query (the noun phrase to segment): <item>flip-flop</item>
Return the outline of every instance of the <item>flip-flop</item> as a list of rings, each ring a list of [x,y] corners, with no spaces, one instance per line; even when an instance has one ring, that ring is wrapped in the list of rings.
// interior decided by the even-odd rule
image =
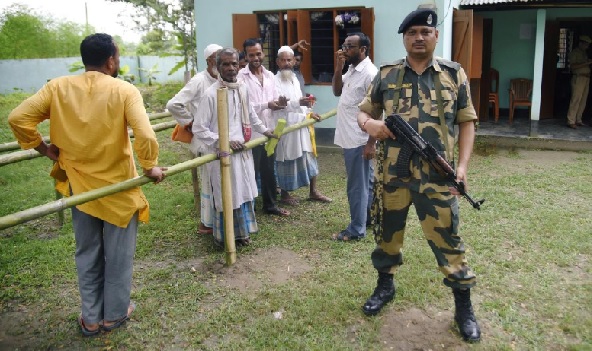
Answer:
[[[131,302],[130,303],[127,315],[115,321],[110,321],[114,324],[107,326],[103,324],[102,328],[103,330],[108,332],[118,328],[125,324],[126,321],[130,319],[131,314],[135,311],[136,307],[135,303]],[[129,311],[130,306],[131,307],[131,311]]]
[[[94,336],[99,334],[100,332],[100,328],[98,325],[96,330],[89,330],[84,323],[82,316],[82,314],[80,314],[78,318],[78,323],[80,327],[81,332],[83,336],[88,337]]]
[[[331,203],[332,201],[332,199],[324,195],[320,194],[314,197],[310,197],[309,196],[308,201],[314,201],[326,203]]]
[[[332,235],[332,240],[339,241],[347,242],[352,241],[356,241],[360,240],[364,238],[364,236],[354,235],[353,235],[349,233],[345,230],[344,230],[339,233]]]
[[[251,243],[251,239],[249,238],[245,238],[241,239],[237,239],[236,242],[239,246],[249,246]]]
[[[284,199],[280,199],[279,202],[290,206],[295,206],[299,205],[299,203],[298,199],[292,197],[290,198]]]
[[[268,214],[281,216],[286,217],[290,215],[290,212],[282,208],[276,207],[276,208],[268,210],[264,210],[265,213]]]
[[[214,228],[204,226],[203,224],[200,224],[199,229],[196,231],[200,234],[208,235],[214,233]]]

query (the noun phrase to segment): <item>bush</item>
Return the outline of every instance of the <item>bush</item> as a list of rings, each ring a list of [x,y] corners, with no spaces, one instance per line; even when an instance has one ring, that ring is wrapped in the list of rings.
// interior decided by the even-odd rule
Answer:
[[[148,113],[153,113],[162,112],[165,110],[166,104],[173,96],[182,89],[185,83],[179,82],[169,82],[163,85],[157,84],[150,86],[146,86],[142,85],[138,87],[144,99],[145,106]]]

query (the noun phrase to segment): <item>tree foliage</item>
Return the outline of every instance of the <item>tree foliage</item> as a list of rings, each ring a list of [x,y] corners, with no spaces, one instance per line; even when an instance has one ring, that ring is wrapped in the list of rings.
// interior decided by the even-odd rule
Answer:
[[[137,54],[154,54],[162,56],[180,55],[184,57],[183,61],[179,62],[169,74],[173,73],[184,65],[186,71],[191,70],[195,71],[197,67],[196,44],[194,25],[194,0],[109,0],[113,2],[123,2],[132,4],[139,10],[132,16],[138,28],[147,32],[137,50]]]
[[[86,33],[84,26],[73,22],[62,22],[37,14],[27,6],[16,4],[5,9],[0,15],[0,59],[22,59],[43,58],[70,57],[79,55],[79,46]]]

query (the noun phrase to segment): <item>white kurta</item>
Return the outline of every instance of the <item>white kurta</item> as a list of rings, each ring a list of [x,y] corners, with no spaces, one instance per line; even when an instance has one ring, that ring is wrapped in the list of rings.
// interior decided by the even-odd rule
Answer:
[[[193,119],[197,110],[197,107],[206,89],[208,88],[218,80],[209,74],[207,70],[198,73],[167,103],[166,107],[178,123],[183,126],[192,122]],[[196,156],[199,152],[203,152],[203,145],[198,139],[193,137],[190,145],[190,149]]]
[[[218,80],[211,76],[207,70],[198,73],[167,103],[166,107],[180,125],[183,126],[191,123],[197,110],[197,107],[206,89]],[[210,178],[206,166],[199,167],[201,180],[200,185],[200,208],[201,206],[200,216],[201,222],[208,227],[213,227],[213,221],[214,209],[212,201],[212,187],[210,183]],[[198,138],[193,137],[189,147],[194,156],[204,152],[204,144]]]
[[[286,126],[294,125],[305,120],[307,112],[307,108],[300,105],[300,99],[303,95],[300,89],[300,85],[296,76],[293,76],[292,81],[282,81],[278,73],[275,77],[276,88],[279,94],[289,99],[287,107],[281,110],[273,111],[274,127],[279,119],[286,119]],[[281,136],[276,149],[276,161],[280,162],[294,160],[303,156],[303,152],[312,152],[312,145],[310,135],[308,128],[302,128],[292,132]]]
[[[217,89],[221,87],[220,83],[216,82],[206,90],[196,112],[192,129],[194,136],[204,143],[207,153],[218,152],[218,144]],[[254,200],[258,193],[255,177],[253,157],[251,150],[231,154],[231,158],[232,208],[237,209],[244,203]],[[243,110],[237,89],[227,89],[228,100],[229,134],[230,140],[244,142],[241,117]],[[207,165],[212,185],[214,200],[214,207],[217,212],[222,212],[222,197],[220,163],[216,161],[205,164]],[[253,130],[262,134],[268,130],[257,116],[253,107],[249,104],[248,109],[250,122]],[[245,101],[249,101],[245,87],[241,85],[241,92],[245,96]]]

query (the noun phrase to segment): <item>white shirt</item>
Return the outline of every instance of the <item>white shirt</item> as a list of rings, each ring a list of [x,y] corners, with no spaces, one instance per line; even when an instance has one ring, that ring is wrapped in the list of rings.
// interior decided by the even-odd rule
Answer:
[[[250,70],[248,65],[240,70],[236,80],[244,82],[249,93],[249,101],[253,106],[259,118],[269,129],[273,129],[271,123],[271,109],[267,108],[270,101],[278,101],[279,96],[275,87],[274,74],[262,66],[263,85],[259,80]],[[252,139],[262,136],[256,133],[253,133]]]
[[[356,66],[350,65],[346,74],[342,76],[343,86],[337,109],[337,118],[334,143],[339,146],[345,149],[356,148],[360,146],[365,145],[368,139],[368,135],[360,129],[357,123],[357,118],[359,111],[358,105],[364,98],[370,85],[378,70],[372,63],[368,56]]]
[[[279,94],[288,98],[289,100],[286,108],[272,112],[274,127],[279,119],[286,119],[286,127],[292,125],[299,123],[305,120],[307,112],[307,108],[300,105],[300,99],[302,95],[298,78],[294,75],[291,81],[283,81],[280,77],[280,72],[275,77],[276,88]],[[276,148],[276,161],[281,162],[289,160],[294,160],[303,156],[303,151],[312,152],[312,145],[308,128],[306,127],[281,136]]]
[[[182,126],[184,126],[192,122],[193,119],[197,110],[197,107],[206,89],[216,82],[218,80],[209,74],[207,70],[198,73],[167,103],[166,107],[178,123]],[[203,144],[199,142],[200,141],[193,136],[191,143],[190,148],[193,153],[203,152]]]
[[[217,151],[219,138],[217,108],[217,89],[221,87],[220,83],[216,82],[206,90],[199,104],[193,123],[192,130],[194,137],[200,140],[205,146],[204,153],[213,153]],[[231,164],[232,196],[233,209],[239,208],[243,203],[251,201],[256,197],[258,193],[254,170],[254,164],[251,149],[231,154]],[[237,89],[227,89],[228,100],[229,140],[244,142],[241,118],[243,111]],[[222,199],[221,182],[220,161],[206,163],[211,182],[215,211],[222,212]],[[257,116],[252,106],[247,102],[251,126],[253,131],[263,133],[268,130]],[[241,86],[241,94],[245,94],[245,98],[248,100],[247,92],[245,86]]]

